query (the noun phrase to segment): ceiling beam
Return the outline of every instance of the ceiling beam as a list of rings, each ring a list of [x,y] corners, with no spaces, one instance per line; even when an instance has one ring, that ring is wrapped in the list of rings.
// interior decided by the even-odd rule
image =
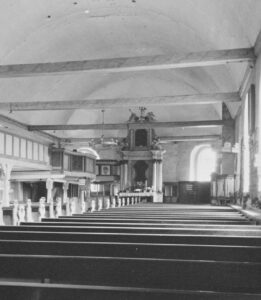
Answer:
[[[183,136],[159,136],[161,144],[162,143],[168,143],[180,141],[200,141],[205,140],[203,141],[209,140],[213,140],[220,139],[221,135],[216,134],[214,135],[203,135]],[[101,139],[99,138],[70,138],[66,139],[61,139],[61,143],[65,145],[71,145],[76,144],[83,145],[87,145],[90,143],[94,142],[94,143],[99,141]],[[103,142],[108,142],[114,140],[126,138],[127,137],[105,137]]]
[[[245,96],[253,79],[254,72],[253,65],[254,64],[249,63],[246,68],[243,79],[242,80],[239,90],[239,95],[240,99],[244,99]]]
[[[222,126],[227,123],[233,122],[233,120],[229,121],[225,120],[205,120],[201,121],[188,121],[166,122],[162,122],[140,123],[128,123],[106,124],[74,124],[44,125],[36,125],[28,126],[28,131],[43,130],[52,130],[56,131],[61,130],[119,130],[126,130],[130,127],[134,129],[137,128],[162,128],[185,127],[203,127]]]
[[[61,110],[84,109],[89,109],[119,108],[128,106],[129,107],[134,107],[142,105],[157,106],[175,105],[194,104],[209,104],[227,102],[238,102],[241,100],[239,94],[236,92],[231,92],[227,93],[218,93],[202,94],[184,95],[162,96],[143,97],[127,98],[101,99],[80,100],[62,101],[50,101],[10,102],[0,102],[0,109],[8,111],[24,111],[47,110]]]
[[[37,76],[52,75],[71,74],[77,72],[95,71],[110,72],[124,72],[137,71],[158,70],[167,69],[186,68],[219,65],[230,63],[247,62],[255,60],[254,48],[243,48],[241,49],[213,50],[212,51],[194,52],[182,54],[164,55],[133,57],[124,57],[92,60],[72,61],[26,64],[0,65],[0,78]]]
[[[164,136],[160,137],[160,142],[162,143],[166,143],[182,141],[201,141],[212,140],[216,140],[221,138],[221,135],[194,135],[192,136],[172,136],[174,137],[168,136]]]
[[[261,30],[260,30],[255,43],[254,50],[256,56],[258,56],[261,52]]]

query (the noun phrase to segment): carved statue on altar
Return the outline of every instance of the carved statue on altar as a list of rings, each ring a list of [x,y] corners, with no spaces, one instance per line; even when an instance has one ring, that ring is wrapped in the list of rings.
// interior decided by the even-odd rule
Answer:
[[[161,144],[160,146],[160,141],[159,137],[154,137],[152,141],[151,148],[153,150],[161,150],[162,148]]]
[[[147,108],[143,107],[139,107],[140,112],[140,116],[139,116],[130,109],[129,110],[131,114],[128,120],[128,123],[136,123],[141,122],[139,123],[148,122],[152,122],[156,121],[155,116],[153,112],[147,112],[147,115],[146,112]]]
[[[148,112],[145,118],[146,121],[148,122],[152,122],[156,120],[155,117],[154,113],[152,112]]]
[[[127,138],[123,138],[119,143],[119,145],[122,151],[123,150],[124,152],[124,150],[128,150],[129,148],[129,144]]]
[[[135,113],[130,109],[128,110],[132,113],[131,114],[128,120],[129,123],[136,122],[140,119],[139,118],[136,113]]]

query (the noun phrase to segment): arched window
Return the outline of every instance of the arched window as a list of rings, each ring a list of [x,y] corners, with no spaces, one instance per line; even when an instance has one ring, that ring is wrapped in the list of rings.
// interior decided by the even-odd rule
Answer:
[[[190,166],[190,180],[193,181],[210,181],[211,179],[211,174],[216,171],[216,165],[217,157],[216,153],[209,144],[205,144],[203,145],[195,146],[191,153]]]

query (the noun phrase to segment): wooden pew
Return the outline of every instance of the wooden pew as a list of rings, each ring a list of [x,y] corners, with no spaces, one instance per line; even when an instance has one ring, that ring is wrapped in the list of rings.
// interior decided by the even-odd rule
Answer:
[[[136,243],[98,242],[69,242],[59,241],[15,240],[0,240],[0,254],[17,254],[48,255],[97,256],[124,257],[143,258],[185,259],[200,260],[230,261],[253,262],[261,262],[261,246],[256,246],[204,245],[182,244],[168,244]]]
[[[39,231],[21,231],[22,227],[17,231],[18,227],[11,230],[0,230],[0,240],[31,240],[70,241],[74,241],[85,242],[89,241],[96,242],[116,242],[139,243],[148,243],[171,244],[189,244],[220,245],[230,245],[253,246],[261,246],[261,238],[256,236],[246,236],[242,237],[238,236],[230,236],[196,235],[186,235],[178,234],[180,235],[162,234],[143,234],[121,233],[116,233],[74,232],[65,231],[61,232],[48,231],[44,232],[39,227]]]
[[[124,300],[171,300],[175,299],[182,300],[249,300],[260,300],[261,294],[255,293],[230,293],[206,291],[189,291],[170,289],[141,288],[127,287],[115,287],[84,285],[59,284],[15,282],[0,282],[0,294],[2,295],[2,299],[37,300],[70,300],[74,299],[81,300],[99,300],[103,299]]]
[[[192,220],[216,220],[235,221],[239,221],[246,220],[246,218],[240,215],[232,217],[219,215],[220,216],[214,216],[208,215],[204,216],[200,215],[196,216],[190,215],[178,215],[174,216],[169,214],[162,215],[164,214],[134,214],[136,213],[130,214],[107,214],[109,213],[104,214],[96,213],[98,214],[93,213],[89,213],[89,214],[84,215],[84,217],[89,218],[103,218],[101,217],[110,218],[122,218],[143,219],[154,219],[152,218],[159,219],[163,219]]]
[[[166,228],[170,229],[187,228],[191,228],[191,227],[199,229],[203,228],[210,229],[236,229],[253,230],[261,229],[260,226],[245,224],[245,223],[237,225],[232,224],[197,224],[199,223],[194,224],[193,222],[189,223],[177,223],[179,224],[171,223],[165,223],[167,222],[162,223],[140,222],[135,223],[127,222],[101,222],[103,221],[90,222],[89,220],[61,219],[45,219],[42,223],[28,222],[22,222],[21,225],[30,226],[35,226],[36,224],[40,226],[82,226],[95,227],[99,226],[102,227],[106,226],[107,228],[112,227],[129,227],[134,228],[138,227],[147,228]]]
[[[9,282],[0,282],[0,296],[8,293],[10,300],[25,294],[29,300],[78,299],[184,299],[260,299],[261,287],[259,283],[261,274],[260,253],[261,246],[260,229],[252,226],[248,228],[247,237],[239,224],[251,224],[239,215],[223,211],[223,215],[205,214],[198,210],[193,219],[192,214],[176,213],[167,213],[162,214],[140,211],[137,216],[134,208],[129,214],[125,209],[120,213],[100,213],[48,221],[39,224],[31,223],[16,227],[0,227],[0,276]],[[228,226],[233,233],[227,231],[222,224]],[[165,217],[171,221],[166,223]]]
[[[75,222],[80,222],[84,221],[93,222],[104,222],[108,223],[111,222],[126,223],[124,222],[133,223],[142,223],[146,222],[158,224],[158,223],[163,224],[217,224],[222,224],[242,225],[253,224],[248,220],[233,221],[229,220],[224,221],[222,220],[181,220],[183,219],[176,220],[169,218],[160,219],[150,218],[145,218],[147,219],[142,218],[136,219],[132,218],[114,217],[116,218],[108,217],[95,217],[89,218],[73,216],[74,217],[65,217],[64,215],[64,217],[56,219],[44,219],[41,221],[46,222],[44,221],[51,222],[57,222],[57,220],[72,220]]]
[[[130,217],[134,219],[141,219],[139,218],[146,219],[150,218],[163,219],[170,218],[174,219],[189,220],[223,220],[232,221],[230,220],[239,221],[244,220],[246,219],[242,216],[235,216],[231,217],[227,216],[210,216],[212,215],[204,216],[200,215],[196,216],[191,215],[180,215],[174,216],[167,214],[166,215],[160,214],[154,214],[156,215],[150,214],[100,214],[95,214],[93,213],[86,216],[89,218],[100,217],[104,216],[107,217],[115,217],[128,218]]]
[[[95,227],[81,226],[71,226],[67,225],[59,226],[59,222],[55,225],[52,223],[47,225],[43,224],[39,225],[35,223],[31,223],[29,224],[20,226],[15,229],[18,231],[43,231],[62,232],[66,231],[68,232],[101,233],[117,233],[140,234],[155,234],[192,235],[210,235],[214,236],[218,235],[237,236],[256,236],[261,237],[261,229],[259,228],[249,230],[239,229],[224,229],[202,228],[200,229],[191,227],[183,228],[152,228],[134,227],[136,228],[128,227],[113,227],[99,226]],[[0,229],[3,231],[11,231],[15,228],[12,226],[6,226]]]
[[[16,255],[0,254],[0,278],[24,280],[38,280],[43,282],[79,284],[132,287],[173,289],[190,290],[208,290],[222,292],[261,293],[261,288],[260,282],[261,274],[261,263],[222,262],[189,260],[153,259],[122,258],[108,257],[86,257],[35,255]]]

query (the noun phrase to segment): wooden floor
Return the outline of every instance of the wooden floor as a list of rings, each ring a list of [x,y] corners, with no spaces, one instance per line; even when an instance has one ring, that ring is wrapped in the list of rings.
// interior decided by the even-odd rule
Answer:
[[[23,223],[20,227],[2,226],[0,230],[0,299],[28,299],[32,300],[71,299],[179,299],[185,300],[196,299],[261,299],[261,227],[253,224],[238,212],[229,207],[218,207],[206,205],[198,205],[144,204],[130,206],[56,219],[43,219],[41,223]]]

